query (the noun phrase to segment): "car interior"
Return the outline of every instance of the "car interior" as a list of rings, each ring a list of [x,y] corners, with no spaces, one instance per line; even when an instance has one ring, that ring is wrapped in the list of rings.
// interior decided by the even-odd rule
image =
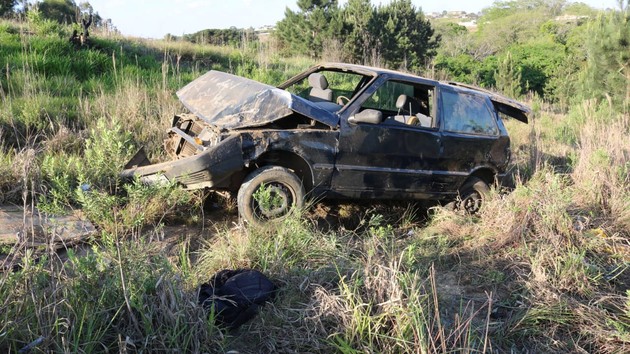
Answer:
[[[361,110],[372,109],[382,112],[384,118],[382,124],[386,125],[401,126],[411,126],[427,128],[434,128],[436,123],[434,118],[435,116],[434,89],[433,87],[393,81],[389,81],[381,86],[363,105]]]
[[[318,72],[312,73],[303,79],[286,88],[289,92],[306,99],[312,102],[319,107],[331,112],[337,112],[347,104],[373,77],[350,72],[327,70],[323,70]]]

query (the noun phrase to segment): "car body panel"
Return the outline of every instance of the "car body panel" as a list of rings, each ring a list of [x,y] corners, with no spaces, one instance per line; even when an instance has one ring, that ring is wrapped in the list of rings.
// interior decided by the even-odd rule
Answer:
[[[433,193],[427,188],[431,185],[432,176],[439,162],[440,150],[440,135],[437,131],[404,126],[388,126],[380,124],[361,124],[355,125],[345,122],[340,136],[339,149],[335,165],[335,173],[333,177],[332,188],[338,195],[354,198],[372,194],[372,198],[387,198],[392,195],[405,195],[414,194],[418,197],[425,197]]]
[[[155,164],[147,164],[148,158],[141,156],[143,150],[139,151],[120,174],[121,178],[132,178],[137,175],[141,181],[149,183],[154,182],[165,182],[174,181],[190,189],[218,187],[223,187],[227,185],[230,177],[234,172],[240,171],[245,163],[242,154],[242,147],[243,143],[240,135],[233,135],[220,143],[196,155],[183,159]],[[143,161],[138,164],[133,164],[133,161]]]
[[[333,170],[334,160],[338,150],[338,131],[333,130],[315,129],[311,130],[303,129],[293,130],[251,130],[241,131],[240,134],[245,142],[243,148],[245,165],[254,164],[270,152],[274,152],[279,159],[287,155],[277,155],[278,151],[300,157],[309,167],[306,177],[312,181],[313,187],[321,192],[329,188]],[[274,161],[273,157],[265,159],[265,163],[275,163],[282,165],[283,161]]]

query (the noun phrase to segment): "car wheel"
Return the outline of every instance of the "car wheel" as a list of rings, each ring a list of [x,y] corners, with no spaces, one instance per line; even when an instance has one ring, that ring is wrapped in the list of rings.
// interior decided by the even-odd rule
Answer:
[[[459,193],[460,195],[459,199],[455,204],[455,209],[462,211],[469,214],[475,214],[479,212],[484,201],[489,196],[489,188],[488,184],[479,178],[475,177],[471,177],[461,188]]]
[[[304,204],[305,191],[301,180],[290,170],[286,168],[278,166],[265,166],[254,171],[247,176],[239,189],[237,197],[237,202],[240,215],[246,222],[256,225],[261,225],[268,221],[281,219],[285,217],[295,208],[302,208]]]

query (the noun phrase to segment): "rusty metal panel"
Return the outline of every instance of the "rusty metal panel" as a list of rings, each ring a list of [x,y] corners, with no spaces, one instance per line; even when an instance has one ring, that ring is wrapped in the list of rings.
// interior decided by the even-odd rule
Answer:
[[[72,211],[69,215],[61,216],[57,216],[41,213],[35,209],[24,209],[20,207],[4,205],[6,206],[0,206],[0,244],[10,244],[23,243],[30,247],[34,247],[58,243],[65,243],[77,241],[88,236],[96,231],[94,227],[90,221],[86,219],[80,211]]]

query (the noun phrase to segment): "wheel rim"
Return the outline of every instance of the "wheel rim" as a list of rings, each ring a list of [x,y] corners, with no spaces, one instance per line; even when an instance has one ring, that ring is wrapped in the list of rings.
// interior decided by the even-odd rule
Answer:
[[[261,184],[256,190],[252,199],[252,206],[255,213],[256,217],[262,220],[268,220],[282,218],[288,214],[294,204],[295,199],[294,194],[290,188],[286,185],[278,182],[270,182],[272,183]]]
[[[474,214],[478,212],[480,209],[482,204],[483,198],[482,196],[479,192],[475,191],[469,195],[461,201],[461,205],[466,212],[470,214]]]

